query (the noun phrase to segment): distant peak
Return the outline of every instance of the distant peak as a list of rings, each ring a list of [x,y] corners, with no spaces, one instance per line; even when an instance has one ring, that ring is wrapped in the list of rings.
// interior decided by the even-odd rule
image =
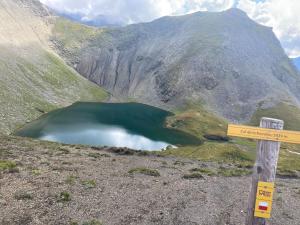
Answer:
[[[236,8],[231,8],[225,11],[224,12],[237,15],[247,15],[245,12],[240,9]]]

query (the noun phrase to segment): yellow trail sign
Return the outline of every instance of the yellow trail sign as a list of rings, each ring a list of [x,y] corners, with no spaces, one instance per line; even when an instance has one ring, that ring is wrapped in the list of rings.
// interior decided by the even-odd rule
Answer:
[[[256,127],[249,126],[235,125],[230,124],[229,126],[228,124],[228,130],[227,134],[228,136],[241,137],[253,139],[265,140],[281,142],[285,142],[289,143],[300,144],[300,132],[292,131],[288,131],[271,129]]]
[[[271,217],[272,203],[273,199],[274,187],[274,183],[264,182],[258,182],[257,192],[256,199],[255,209],[254,216],[257,217],[263,218],[267,218],[267,219]]]

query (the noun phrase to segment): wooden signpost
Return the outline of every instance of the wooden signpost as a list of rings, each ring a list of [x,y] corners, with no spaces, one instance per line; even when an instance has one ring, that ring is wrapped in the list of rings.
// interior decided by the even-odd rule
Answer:
[[[284,121],[270,118],[262,118],[260,122],[260,128],[256,127],[233,125],[228,125],[228,136],[242,137],[260,140],[257,146],[257,156],[253,172],[252,183],[249,198],[246,222],[246,225],[266,225],[267,223],[266,219],[271,218],[271,213],[276,172],[280,148],[280,142],[286,142],[300,144],[300,132],[290,131],[283,131]]]

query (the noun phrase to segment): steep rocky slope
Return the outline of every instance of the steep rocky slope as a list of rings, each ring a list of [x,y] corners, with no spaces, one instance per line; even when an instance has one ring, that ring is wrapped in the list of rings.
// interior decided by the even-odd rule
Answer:
[[[76,50],[68,49],[73,52],[72,57],[65,56],[69,62],[85,77],[112,92],[115,96],[126,97],[150,104],[167,108],[180,106],[183,102],[204,102],[206,106],[228,119],[241,121],[250,119],[252,114],[259,108],[266,108],[275,106],[279,102],[287,102],[298,105],[300,97],[300,79],[295,68],[284,52],[279,42],[270,28],[262,26],[249,19],[245,13],[237,9],[233,9],[218,13],[201,12],[179,17],[165,17],[149,23],[132,25],[117,29],[102,29],[81,48]],[[60,36],[54,35],[55,43],[60,43]]]
[[[56,18],[51,15],[48,10],[37,1],[33,0],[0,0],[0,105],[0,132],[5,133],[9,133],[18,126],[22,125],[27,121],[35,118],[44,112],[58,107],[68,105],[79,100],[85,100],[89,101],[102,100],[106,95],[104,91],[81,76],[74,70],[66,65],[62,59],[51,50],[49,39],[51,35],[53,24]]]

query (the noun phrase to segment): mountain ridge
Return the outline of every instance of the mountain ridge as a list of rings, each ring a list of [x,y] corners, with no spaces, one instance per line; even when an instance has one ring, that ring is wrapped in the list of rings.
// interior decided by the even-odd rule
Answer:
[[[232,9],[222,12],[199,12],[183,16],[161,18],[148,23],[130,25],[122,28],[106,29],[98,29],[98,33],[83,47],[73,51],[73,58],[65,57],[68,62],[81,74],[118,97],[124,97],[163,108],[172,109],[191,101],[197,103],[204,103],[207,108],[232,121],[249,121],[254,112],[260,107],[267,108],[282,102],[292,103],[299,106],[299,78],[295,69],[286,55],[271,28],[260,25],[250,19],[243,11],[236,9]]]
[[[259,25],[248,18],[245,12],[235,9],[218,13],[208,12],[199,12],[183,16],[171,17],[164,17],[148,23],[135,24],[120,28],[96,28],[76,23],[57,16],[36,0],[21,0],[13,1],[1,0],[3,23],[0,32],[0,45],[2,52],[0,56],[1,77],[2,84],[1,101],[4,106],[1,112],[1,132],[8,133],[25,122],[36,118],[44,112],[71,104],[76,101],[101,101],[109,95],[80,76],[77,72],[110,93],[110,101],[122,102],[133,101],[144,103],[173,111],[178,111],[195,109],[192,115],[204,114],[212,112],[230,121],[241,122],[256,121],[252,117],[258,115],[266,109],[274,108],[276,115],[290,105],[299,107],[299,76],[284,52],[271,28]],[[295,108],[290,108],[290,112],[295,112]],[[66,62],[74,69],[67,67]]]

